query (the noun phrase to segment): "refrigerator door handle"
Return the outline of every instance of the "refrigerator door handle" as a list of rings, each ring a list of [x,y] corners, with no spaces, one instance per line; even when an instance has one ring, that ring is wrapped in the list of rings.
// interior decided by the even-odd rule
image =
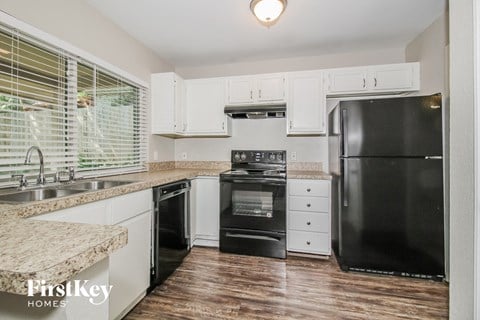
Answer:
[[[343,197],[343,205],[344,207],[348,207],[349,206],[348,191],[349,176],[348,175],[348,160],[346,159],[342,159],[343,163],[343,177],[342,181]]]
[[[344,156],[348,156],[348,144],[346,143],[346,139],[348,135],[348,131],[346,121],[347,123],[347,116],[348,112],[346,109],[342,109],[344,110],[341,110],[341,117],[340,122],[341,120],[342,136],[342,142],[341,140],[342,146],[342,155]]]
[[[425,159],[428,160],[441,160],[444,158],[441,156],[425,156]]]

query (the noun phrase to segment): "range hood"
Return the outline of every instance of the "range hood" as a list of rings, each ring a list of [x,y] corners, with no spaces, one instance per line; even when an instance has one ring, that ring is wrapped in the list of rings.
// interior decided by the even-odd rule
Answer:
[[[276,104],[274,105],[247,105],[225,106],[224,110],[225,114],[229,115],[234,119],[255,119],[278,118],[285,118],[286,106],[285,104]]]

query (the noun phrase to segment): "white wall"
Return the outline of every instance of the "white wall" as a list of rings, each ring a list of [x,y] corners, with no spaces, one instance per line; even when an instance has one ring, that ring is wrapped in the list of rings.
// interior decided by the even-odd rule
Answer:
[[[144,81],[150,83],[150,73],[172,71],[173,67],[163,62],[159,56],[126,33],[82,0],[44,0],[40,1],[22,0],[2,0],[0,9],[14,17],[98,57]],[[151,151],[153,145],[160,150],[159,157],[163,160],[173,160],[174,140],[151,136],[149,143]]]
[[[288,154],[297,152],[297,162],[322,162],[327,170],[328,158],[328,141],[326,137],[286,137],[286,124],[285,119],[239,120],[232,120],[233,129],[231,138],[201,138],[181,139],[175,140],[175,160],[181,160],[182,152],[187,152],[188,160],[207,160],[230,161],[230,149],[276,149],[287,150]],[[176,68],[176,72],[186,79],[196,78],[266,73],[330,68],[337,67],[377,64],[400,63],[405,61],[405,48],[389,48],[383,50],[354,52],[308,57],[301,57],[229,64],[188,68]]]
[[[450,135],[451,167],[450,174],[451,184],[450,199],[451,203],[450,210],[450,255],[450,319],[474,319],[474,246],[474,202],[475,198],[474,171],[474,51],[473,15],[475,0],[449,0],[450,42]]]
[[[242,119],[238,119],[232,120],[233,129],[231,138],[200,138],[178,139],[175,143],[175,156],[176,160],[182,160],[182,153],[186,152],[188,160],[198,161],[207,160],[230,161],[230,152],[232,149],[287,150],[289,158],[292,151],[297,153],[297,161],[306,162],[316,162],[320,161],[326,164],[328,160],[328,146],[326,137],[286,137],[286,120],[284,119],[258,119],[254,120]]]
[[[421,90],[418,94],[426,95],[441,92],[446,95],[446,84],[447,65],[446,61],[447,57],[446,47],[449,41],[448,36],[448,13],[445,13],[436,20],[423,32],[419,35],[407,45],[405,52],[407,62],[420,61],[421,65],[420,80],[421,78]]]
[[[366,65],[377,64],[400,63],[405,61],[405,53],[404,48],[387,48],[382,50],[364,51],[330,54],[315,56],[300,57],[243,62],[217,65],[209,65],[198,67],[178,67],[174,70],[185,79],[192,79],[196,78],[253,74],[279,72],[295,71],[317,69]]]

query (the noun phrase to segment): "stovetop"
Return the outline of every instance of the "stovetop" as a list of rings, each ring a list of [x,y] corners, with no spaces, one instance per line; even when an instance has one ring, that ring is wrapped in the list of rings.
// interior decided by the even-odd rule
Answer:
[[[231,154],[232,170],[231,170],[221,174],[224,175],[239,177],[261,177],[266,178],[270,177],[279,178],[286,178],[286,151],[271,150],[265,151],[241,150],[232,150]]]

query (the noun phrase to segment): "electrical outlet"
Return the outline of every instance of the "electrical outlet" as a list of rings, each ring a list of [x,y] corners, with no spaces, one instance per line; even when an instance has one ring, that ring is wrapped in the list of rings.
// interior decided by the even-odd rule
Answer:
[[[181,156],[182,160],[186,160],[187,158],[187,152],[182,152]]]
[[[295,161],[297,160],[297,156],[296,152],[290,152],[290,160]]]
[[[158,160],[158,151],[154,151],[153,154],[153,160],[156,161]]]

